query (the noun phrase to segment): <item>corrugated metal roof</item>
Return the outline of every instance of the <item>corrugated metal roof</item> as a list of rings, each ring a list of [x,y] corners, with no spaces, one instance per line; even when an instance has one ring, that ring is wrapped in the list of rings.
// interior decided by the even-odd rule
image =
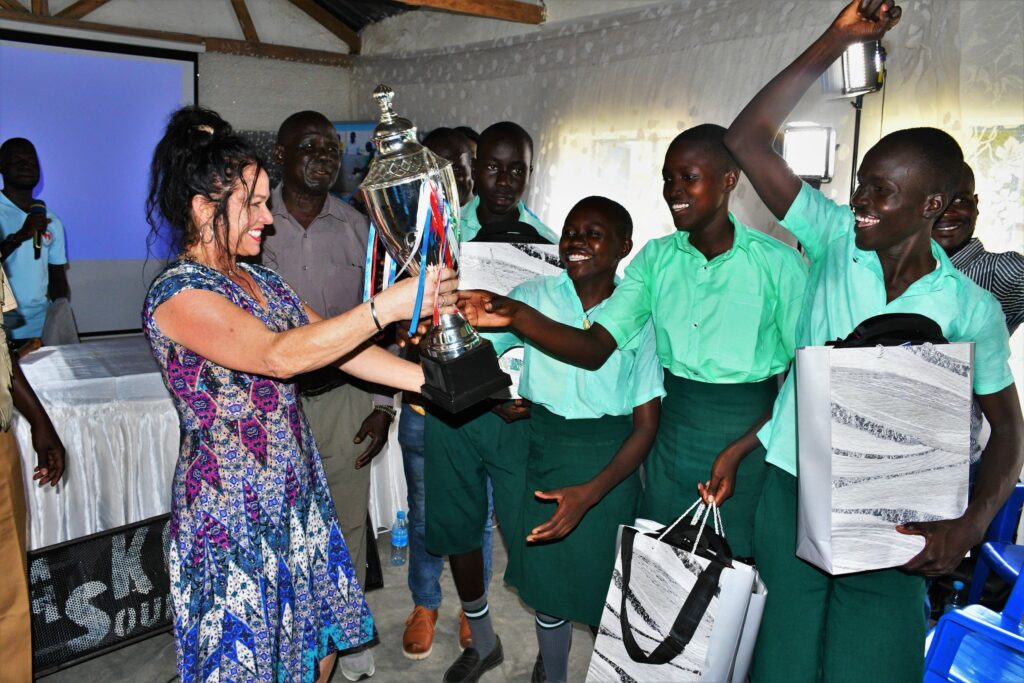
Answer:
[[[409,8],[398,3],[387,0],[315,0],[318,4],[347,25],[354,31],[359,32],[368,25],[375,23],[387,17],[409,10]]]

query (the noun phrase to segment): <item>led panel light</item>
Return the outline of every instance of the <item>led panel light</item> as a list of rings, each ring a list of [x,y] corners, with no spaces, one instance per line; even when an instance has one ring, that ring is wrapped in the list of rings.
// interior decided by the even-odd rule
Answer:
[[[841,60],[843,85],[842,90],[844,96],[855,96],[880,90],[884,82],[884,70],[885,52],[879,41],[875,40],[851,45],[843,54]]]
[[[834,176],[835,166],[836,132],[834,128],[811,123],[797,122],[786,125],[783,134],[782,155],[795,174],[804,179],[813,179],[825,183],[830,182]]]

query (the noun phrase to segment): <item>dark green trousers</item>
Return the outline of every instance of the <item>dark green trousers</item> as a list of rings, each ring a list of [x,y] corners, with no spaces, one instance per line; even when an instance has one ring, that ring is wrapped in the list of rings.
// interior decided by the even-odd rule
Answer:
[[[755,518],[755,553],[758,569],[769,591],[754,658],[750,679],[756,683],[810,683],[820,681],[859,683],[919,683],[923,677],[925,623],[923,610],[925,590],[924,578],[892,569],[832,577],[795,556],[797,529],[797,478],[769,464]]]

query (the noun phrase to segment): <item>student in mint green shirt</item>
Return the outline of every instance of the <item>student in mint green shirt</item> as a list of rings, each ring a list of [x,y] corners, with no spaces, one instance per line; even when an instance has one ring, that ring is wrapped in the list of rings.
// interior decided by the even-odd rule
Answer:
[[[992,426],[992,437],[983,455],[973,496],[964,515],[958,519],[897,525],[900,532],[925,536],[924,550],[901,568],[832,577],[795,557],[798,477],[794,377],[790,375],[776,402],[772,420],[759,434],[771,464],[755,519],[755,549],[759,569],[769,591],[751,673],[752,681],[920,681],[923,675],[925,575],[949,574],[982,537],[992,518],[1011,492],[1024,460],[1020,406],[1008,364],[1009,351],[1006,328],[997,302],[952,266],[940,247],[931,240],[931,230],[957,189],[963,164],[961,149],[949,135],[933,128],[915,128],[890,133],[866,153],[858,172],[858,187],[848,207],[840,207],[796,178],[771,146],[777,131],[807,89],[852,44],[880,38],[899,21],[901,9],[881,0],[853,1],[839,14],[827,31],[755,96],[730,127],[725,141],[767,206],[801,242],[813,266],[798,325],[797,346],[815,345],[846,336],[863,320],[884,312],[915,312],[936,320],[949,342],[974,342],[974,392]]]
[[[533,171],[533,139],[519,124],[506,121],[491,125],[482,133],[472,172],[476,194],[461,210],[459,225],[459,238],[462,243],[476,240],[483,229],[485,233],[498,226],[514,227],[516,223],[524,223],[534,230],[541,239],[552,244],[559,241],[559,233],[546,225],[521,201]],[[487,238],[491,241],[526,242],[530,240],[514,235],[499,241],[493,235]]]
[[[642,487],[637,469],[649,451],[657,433],[663,385],[662,369],[656,353],[653,327],[649,321],[597,370],[583,370],[553,357],[527,340],[519,393],[532,402],[525,484],[517,529],[505,531],[510,553],[506,580],[518,588],[522,600],[536,612],[536,630],[544,675],[531,680],[565,681],[573,621],[597,628],[615,562],[615,542],[618,525],[633,523]],[[508,296],[567,326],[585,330],[603,310],[615,288],[616,265],[631,249],[632,222],[627,210],[617,203],[604,197],[587,197],[576,204],[566,218],[558,250],[567,270],[556,276],[538,278],[515,288]],[[524,341],[512,332],[492,338],[498,352]]]
[[[625,277],[588,330],[578,330],[552,321],[525,305],[480,293],[462,293],[464,300],[492,298],[489,313],[481,321],[485,326],[510,323],[517,331],[550,354],[589,369],[599,368],[617,348],[623,348],[651,321],[655,330],[657,354],[663,368],[666,393],[657,440],[645,464],[645,490],[637,515],[668,524],[682,514],[698,494],[698,483],[721,504],[724,529],[734,554],[741,557],[752,556],[753,517],[766,468],[755,431],[767,420],[778,389],[778,375],[786,371],[793,357],[796,318],[806,281],[806,267],[800,255],[789,246],[745,226],[728,211],[728,200],[739,178],[738,168],[722,141],[726,129],[707,123],[683,132],[669,145],[663,170],[663,194],[677,230],[674,234],[649,242],[625,270]]]
[[[487,489],[490,480],[495,515],[506,534],[514,527],[521,500],[529,435],[530,407],[521,401],[488,401],[451,416],[428,408],[424,423],[425,546],[432,555],[447,556],[469,629],[468,646],[444,674],[447,683],[474,679],[500,664],[504,657],[500,641],[493,629],[488,606],[482,527],[490,520]],[[492,125],[482,133],[472,174],[477,197],[463,208],[460,223],[460,243],[485,238],[490,241],[528,242],[546,241],[557,242],[557,235],[526,209],[521,200],[532,174],[533,144],[529,134],[515,123],[503,122]]]

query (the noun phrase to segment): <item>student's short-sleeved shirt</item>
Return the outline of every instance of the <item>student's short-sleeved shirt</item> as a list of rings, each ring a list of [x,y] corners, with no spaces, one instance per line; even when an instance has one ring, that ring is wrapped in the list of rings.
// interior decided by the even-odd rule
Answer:
[[[743,224],[730,214],[735,230],[734,247],[708,261],[690,242],[688,233],[682,231],[648,242],[626,269],[623,281],[594,322],[599,323],[612,335],[620,347],[642,328],[649,318],[653,320],[660,363],[676,376],[701,382],[730,384],[760,381],[784,371],[792,360],[795,340],[795,326],[807,278],[807,266],[796,250]]]
[[[811,262],[811,274],[798,325],[797,347],[818,345],[848,336],[858,324],[873,316],[885,313],[917,313],[934,320],[950,342],[974,342],[974,392],[981,395],[995,393],[1012,384],[1007,329],[997,301],[953,266],[943,251],[935,242],[931,243],[932,254],[937,262],[936,269],[913,283],[898,297],[887,304],[882,268],[876,252],[859,250],[855,245],[854,216],[849,207],[838,205],[805,183],[781,223],[802,243]],[[790,372],[775,403],[772,418],[757,435],[767,449],[767,461],[796,476],[797,453],[795,395],[795,374]]]
[[[598,370],[585,370],[558,360],[539,349],[529,342],[525,343],[524,368],[518,392],[524,397],[567,419],[586,419],[612,415],[631,415],[633,408],[665,395],[663,384],[663,371],[656,355],[653,326],[649,321],[624,347],[617,349]],[[517,286],[508,294],[511,298],[524,302],[555,321],[581,329],[609,300],[603,301],[589,311],[584,310],[570,278],[564,273],[538,278]],[[491,338],[499,354],[524,342],[515,333],[494,334]]]
[[[480,231],[482,226],[477,215],[480,200],[479,196],[475,196],[467,204],[461,207],[459,225],[459,242],[466,242],[472,241]],[[541,237],[554,244],[559,243],[560,235],[541,221],[537,215],[527,208],[523,201],[519,201],[517,205],[520,221],[529,225],[535,229]]]
[[[32,241],[28,240],[17,247],[4,262],[10,283],[19,304],[17,312],[5,314],[5,327],[9,336],[15,339],[41,337],[48,305],[49,266],[67,264],[63,224],[53,212],[47,210],[47,218],[51,220],[42,239],[40,259],[35,259]],[[0,240],[21,229],[28,214],[15,205],[0,192]]]

